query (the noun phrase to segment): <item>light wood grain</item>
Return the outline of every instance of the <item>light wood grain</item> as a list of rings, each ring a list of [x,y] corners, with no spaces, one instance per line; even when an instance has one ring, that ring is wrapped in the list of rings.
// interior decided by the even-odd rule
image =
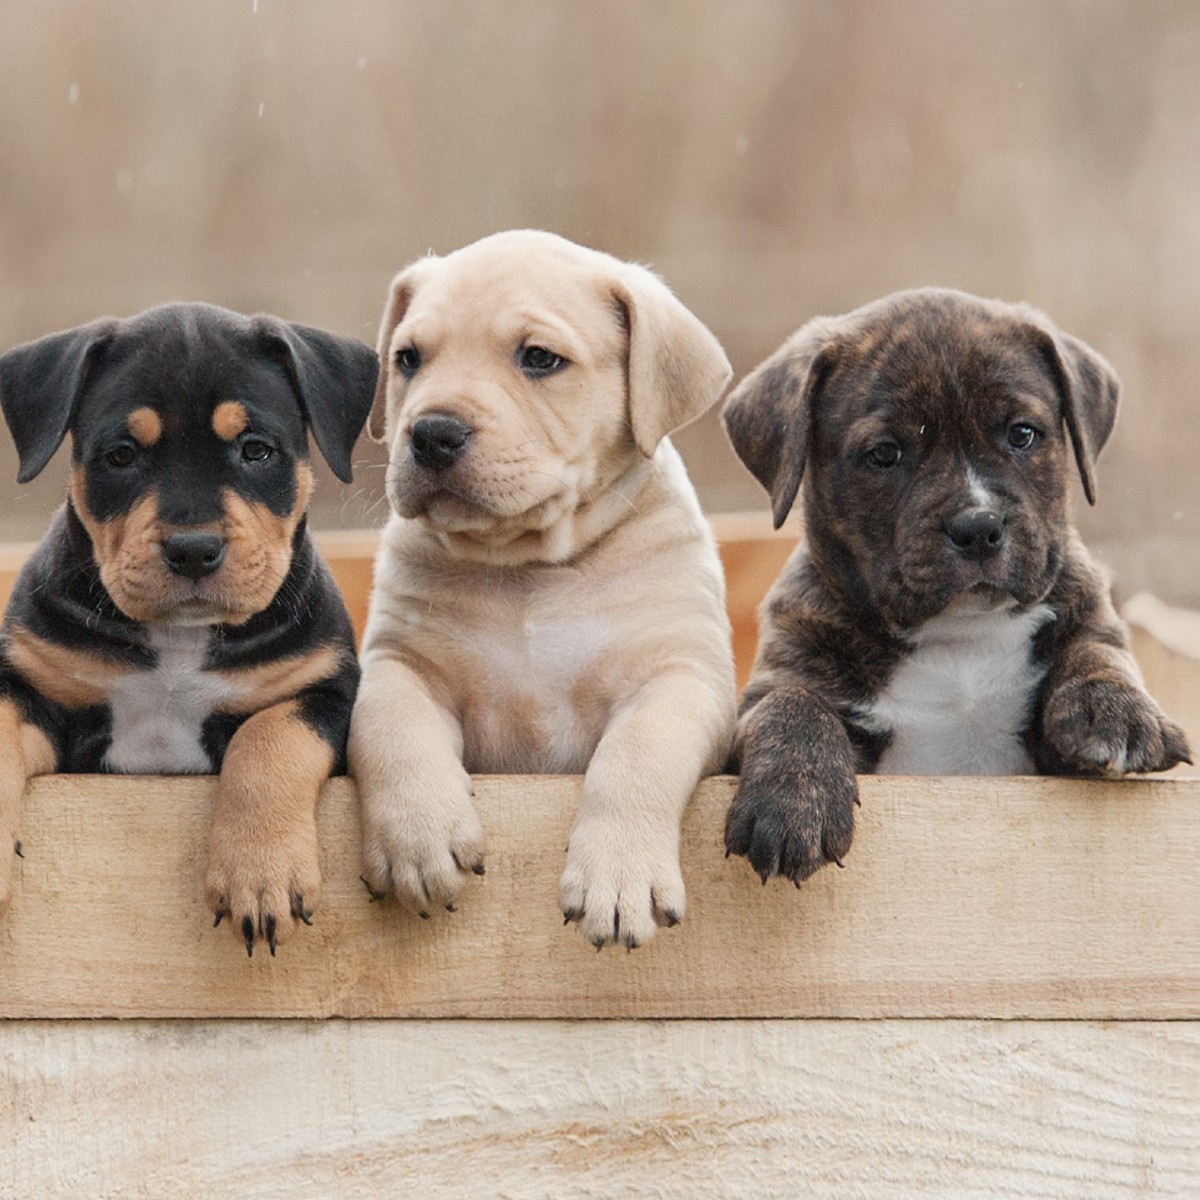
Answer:
[[[828,1200],[1194,1200],[1200,1193],[1200,1026],[1173,1024],[910,1022],[330,1022],[11,1023],[0,1027],[0,1194],[22,1199],[189,1197],[275,1200],[394,1197],[674,1197],[684,1200],[805,1196]]]
[[[14,1017],[186,1016],[763,1017],[953,1017],[1200,1018],[1200,783],[1169,780],[1088,784],[1048,779],[864,779],[859,833],[845,871],[826,868],[800,891],[778,879],[764,889],[743,861],[724,858],[720,831],[734,781],[723,777],[703,783],[686,815],[683,858],[690,903],[685,922],[636,952],[593,950],[557,913],[557,884],[579,783],[574,777],[479,777],[475,797],[489,837],[488,874],[468,885],[457,911],[422,921],[392,903],[372,904],[359,881],[358,804],[350,781],[331,781],[319,809],[326,893],[314,927],[303,930],[272,959],[260,949],[250,961],[228,928],[213,929],[201,902],[205,833],[214,788],[210,780],[66,776],[35,780],[29,789],[24,859],[17,862],[13,906],[0,928],[0,1015]]]

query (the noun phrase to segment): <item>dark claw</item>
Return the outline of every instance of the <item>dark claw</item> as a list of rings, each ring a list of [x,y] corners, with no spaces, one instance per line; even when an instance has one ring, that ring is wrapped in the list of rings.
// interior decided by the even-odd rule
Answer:
[[[603,950],[605,943],[604,939],[602,937],[593,938],[593,943],[598,953]]]
[[[835,855],[836,856],[832,856],[832,860],[839,869],[845,869],[845,865],[841,859]]]
[[[276,940],[277,928],[276,917],[272,914],[268,914],[265,924],[266,928],[266,935],[270,951],[272,957],[276,956],[277,938]]]
[[[299,893],[295,893],[292,899],[292,915],[300,920],[307,926],[312,926],[312,912],[304,907],[303,895]]]
[[[360,879],[366,888],[372,903],[382,901],[385,897],[385,893],[376,891],[364,875],[360,875]]]
[[[564,911],[564,927],[574,921],[581,919],[582,911],[571,908]]]
[[[620,921],[619,908],[614,907],[613,926],[613,941],[620,941]]]
[[[243,921],[242,926],[242,931],[249,958],[253,956],[254,936],[254,924],[251,916],[246,916]]]
[[[14,843],[14,852],[17,857],[24,858],[22,841],[16,840]]]
[[[430,920],[430,914],[424,911],[420,911],[418,915],[424,920]]]
[[[225,910],[223,909],[217,911],[214,919],[213,926],[215,928],[220,925],[222,920],[226,914]]]
[[[679,924],[681,919],[677,911],[669,908],[665,913],[667,927],[673,927]]]
[[[472,868],[473,873],[478,876],[482,876],[486,874],[486,868],[484,863],[478,861]]]
[[[447,912],[453,913],[457,912],[456,906],[452,903],[448,903],[445,907]]]

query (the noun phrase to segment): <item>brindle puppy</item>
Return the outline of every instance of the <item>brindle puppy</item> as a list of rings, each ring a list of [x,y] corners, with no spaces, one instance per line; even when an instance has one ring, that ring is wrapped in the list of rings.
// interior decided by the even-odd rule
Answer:
[[[728,851],[745,855],[764,880],[776,873],[800,881],[850,848],[857,772],[976,774],[1027,773],[1101,775],[1165,770],[1190,757],[1186,738],[1146,693],[1102,572],[1068,524],[1067,466],[1072,454],[1089,503],[1095,500],[1094,461],[1115,422],[1119,382],[1106,360],[1032,308],[931,289],[898,293],[842,317],[810,321],[734,390],[723,411],[727,430],[740,457],[770,493],[776,527],[786,518],[802,482],[806,536],[766,598],[758,658],[741,706],[734,756],[742,777],[725,826]]]

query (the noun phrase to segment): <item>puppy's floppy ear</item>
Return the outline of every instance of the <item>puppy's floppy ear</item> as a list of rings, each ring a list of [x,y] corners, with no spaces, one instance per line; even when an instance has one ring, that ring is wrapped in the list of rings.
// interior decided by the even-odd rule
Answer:
[[[1084,342],[1059,330],[1040,313],[1034,313],[1034,326],[1038,347],[1055,378],[1061,398],[1062,416],[1070,438],[1086,498],[1093,506],[1096,501],[1094,464],[1114,425],[1119,398],[1119,380],[1113,368],[1103,357]]]
[[[652,272],[632,264],[625,264],[612,289],[628,329],[628,380],[630,424],[638,448],[648,459],[664,437],[699,417],[720,399],[733,374],[724,351],[714,335]]]
[[[829,322],[821,321],[807,324],[736,386],[723,407],[722,417],[729,437],[738,456],[770,495],[775,529],[780,528],[792,507],[803,476],[812,424],[813,409],[821,387],[838,356],[838,345]]]
[[[426,264],[436,260],[436,256],[430,255],[411,264],[396,275],[392,281],[383,314],[377,340],[378,368],[374,398],[367,426],[368,437],[381,444],[386,438],[386,407],[387,385],[391,368],[390,353],[392,334],[403,319],[412,297],[416,277]]]
[[[319,449],[339,480],[351,482],[351,452],[369,412],[377,369],[376,355],[368,346],[356,340],[263,314],[251,319],[255,332],[268,340],[279,355]]]
[[[72,426],[81,393],[95,367],[98,356],[113,337],[118,323],[112,319],[102,319],[71,330],[52,334],[14,348],[0,358],[0,405],[19,454],[18,483],[29,482],[43,470]]]

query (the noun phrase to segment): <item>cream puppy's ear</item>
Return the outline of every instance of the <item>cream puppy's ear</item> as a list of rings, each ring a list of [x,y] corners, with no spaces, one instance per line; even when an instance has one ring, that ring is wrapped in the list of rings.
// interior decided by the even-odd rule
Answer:
[[[628,397],[630,422],[636,444],[645,457],[651,457],[661,439],[699,417],[720,399],[733,374],[721,344],[700,320],[683,305],[657,276],[645,269],[628,263],[616,282],[613,294],[624,312],[628,330]]]
[[[404,316],[414,292],[417,278],[437,259],[431,255],[411,263],[397,274],[392,281],[381,321],[377,344],[379,368],[374,399],[365,429],[370,439],[378,443],[386,442],[387,388],[391,372],[395,368],[392,359],[392,335]]]

